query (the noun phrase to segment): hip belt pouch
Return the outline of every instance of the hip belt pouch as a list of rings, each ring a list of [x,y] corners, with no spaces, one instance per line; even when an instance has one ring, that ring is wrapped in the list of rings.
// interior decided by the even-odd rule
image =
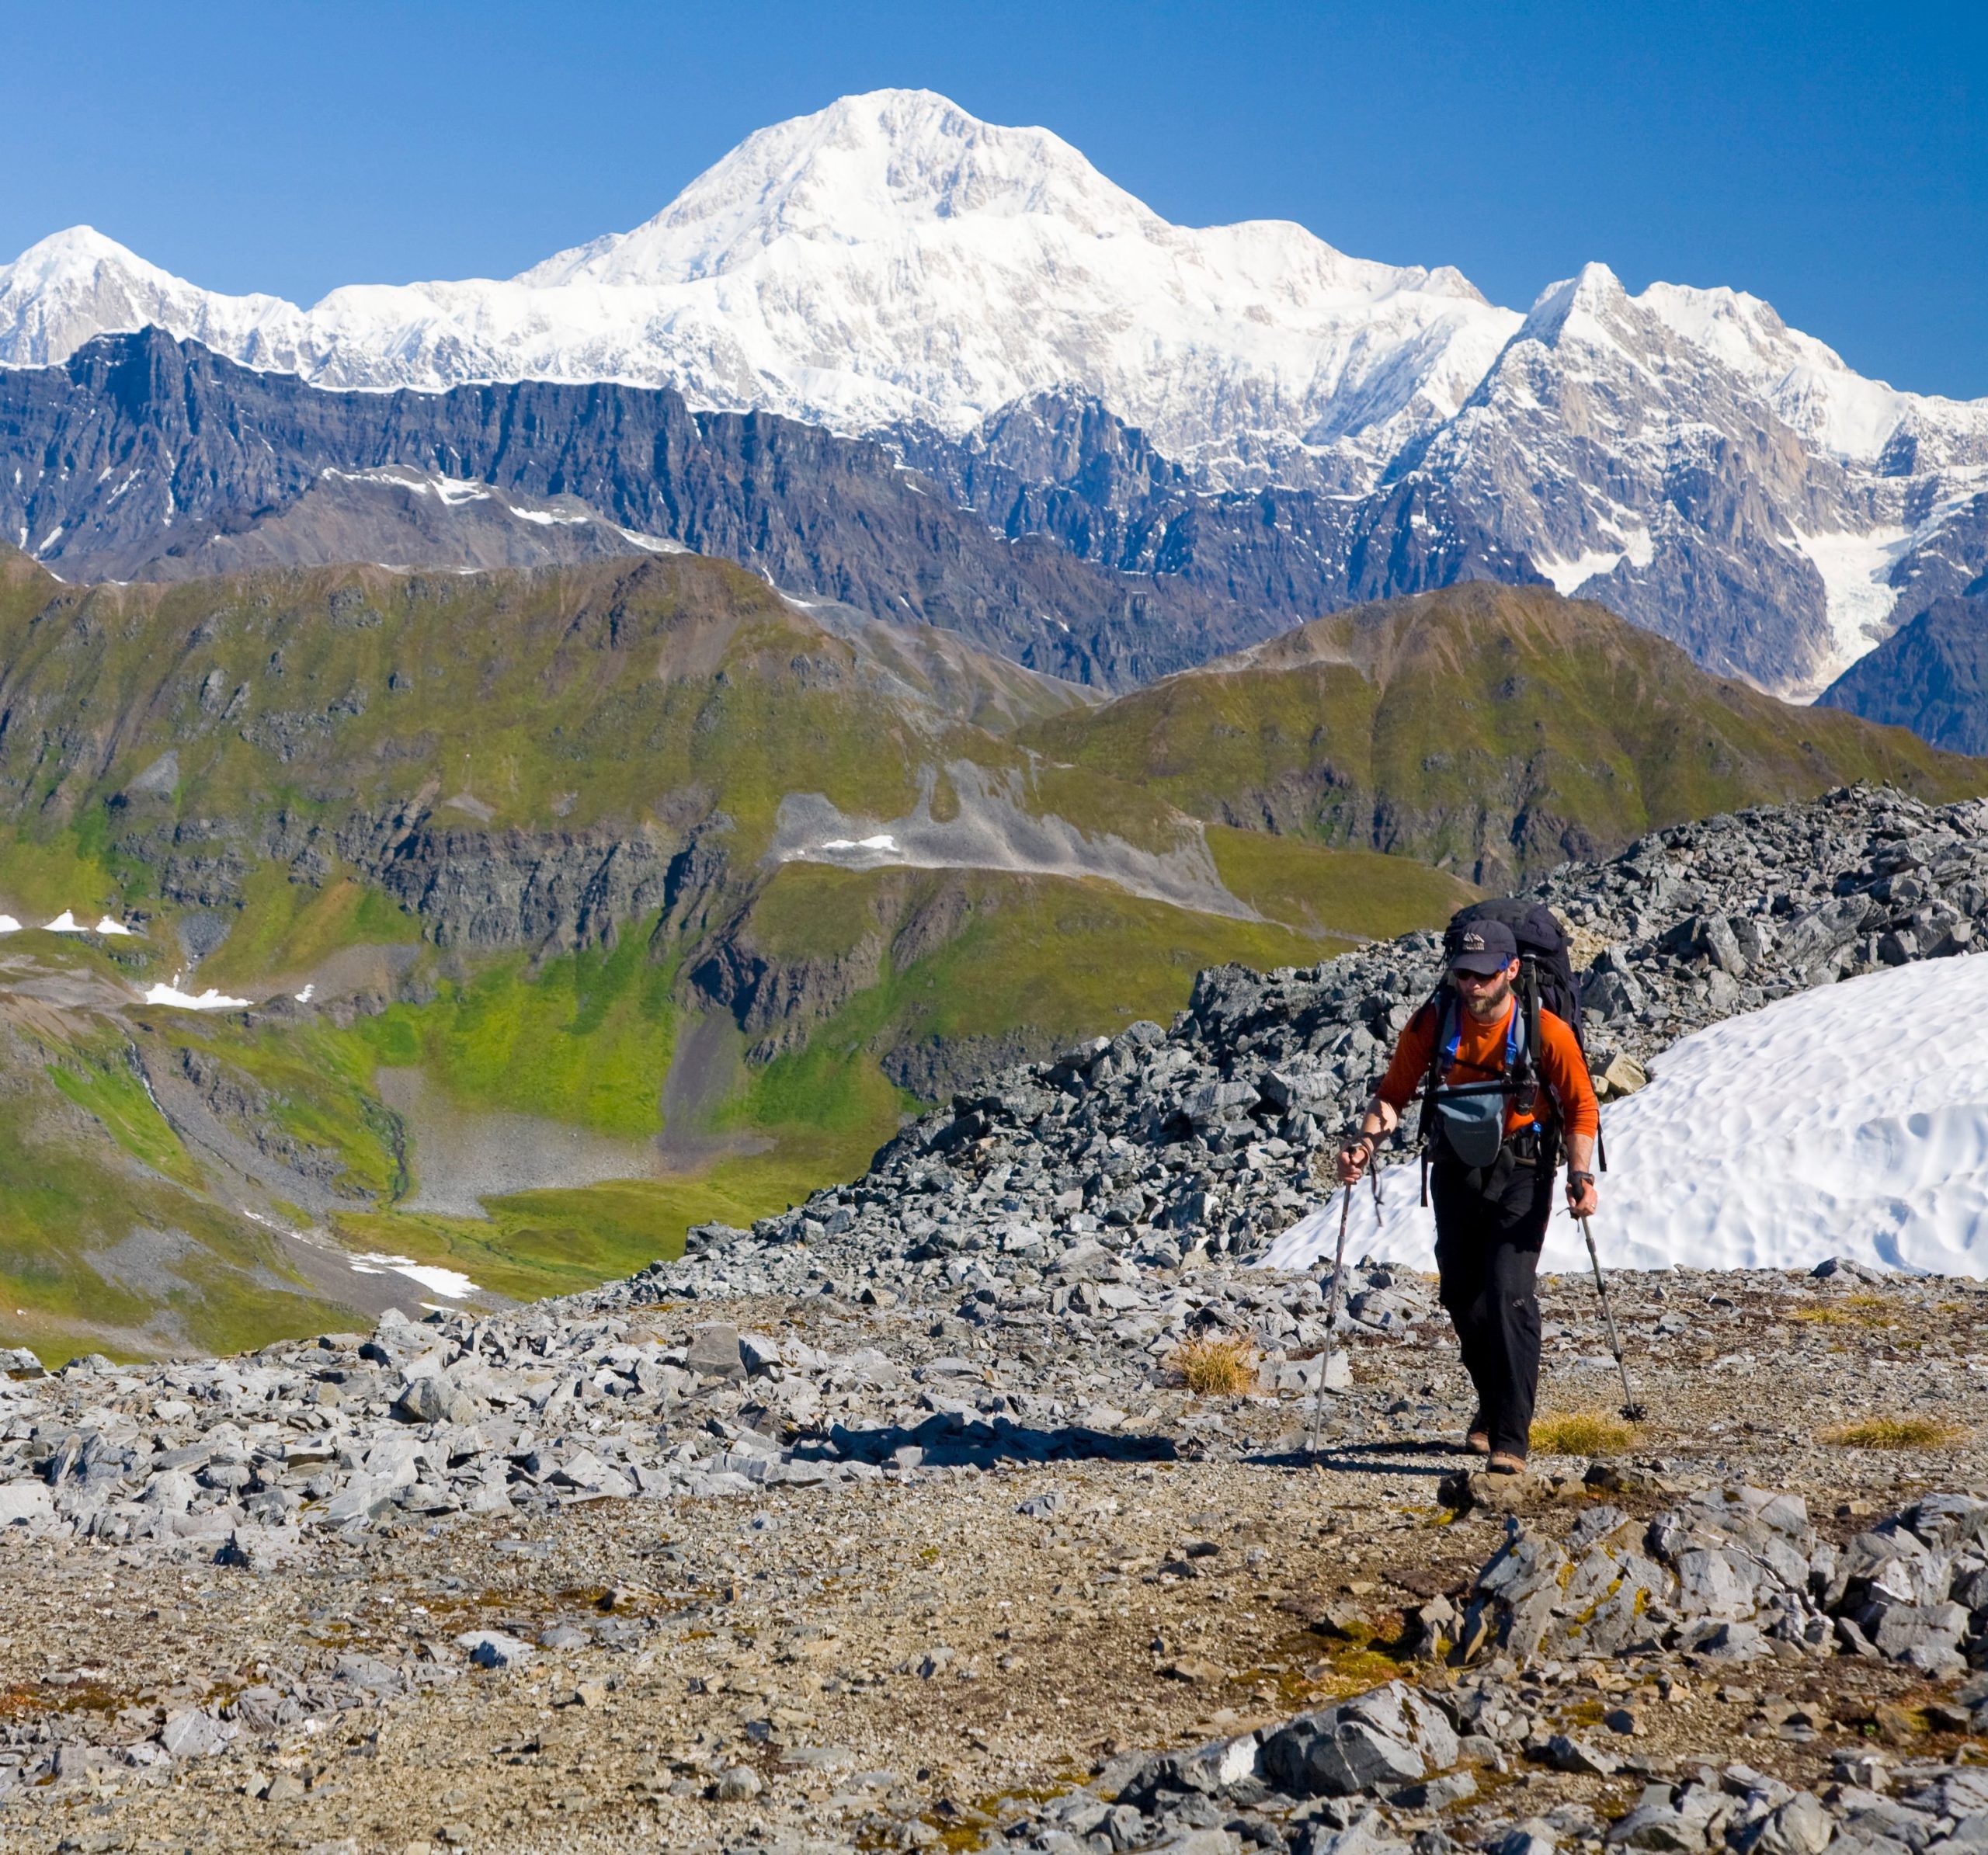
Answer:
[[[1442,1142],[1458,1162],[1473,1169],[1493,1165],[1504,1142],[1506,1099],[1502,1090],[1439,1096],[1435,1105]]]

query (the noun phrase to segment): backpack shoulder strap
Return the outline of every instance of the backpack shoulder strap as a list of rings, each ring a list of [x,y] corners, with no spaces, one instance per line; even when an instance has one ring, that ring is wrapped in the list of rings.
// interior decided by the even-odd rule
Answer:
[[[1425,1128],[1432,1126],[1434,1106],[1449,1058],[1448,1054],[1459,1034],[1458,999],[1453,989],[1447,983],[1441,985],[1421,1009],[1433,1013],[1434,1030],[1430,1061],[1425,1079],[1423,1101],[1423,1124]]]
[[[1514,1058],[1508,1048],[1508,1065],[1516,1077],[1515,1107],[1521,1114],[1533,1114],[1537,1106],[1541,1042],[1541,999],[1538,964],[1532,956],[1522,956],[1513,1023],[1515,1030],[1523,1030],[1522,1044]]]

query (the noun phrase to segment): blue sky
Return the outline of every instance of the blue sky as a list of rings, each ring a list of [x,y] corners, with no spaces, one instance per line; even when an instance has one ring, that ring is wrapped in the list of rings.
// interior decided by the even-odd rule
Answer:
[[[1185,223],[1288,217],[1358,255],[1458,266],[1493,299],[1522,307],[1543,285],[1598,257],[1638,289],[1653,278],[1747,287],[1867,371],[1921,391],[1988,396],[1988,9],[1977,5],[1590,4],[1187,5],[1067,0],[1058,5],[855,5],[756,0],[696,5],[436,1],[401,4],[29,6],[0,5],[0,255],[83,221],[207,287],[312,299],[339,283],[513,273],[555,249],[638,222],[750,130],[857,89],[916,84],[943,91],[983,118],[1050,126],[1162,214]]]

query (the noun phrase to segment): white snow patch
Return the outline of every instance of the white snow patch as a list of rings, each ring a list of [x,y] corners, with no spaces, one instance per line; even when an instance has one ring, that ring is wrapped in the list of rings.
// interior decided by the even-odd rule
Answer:
[[[172,985],[155,982],[143,995],[144,1002],[185,1009],[206,1011],[243,1009],[252,1002],[248,999],[226,995],[211,988],[197,995],[191,995]]]
[[[301,992],[293,995],[297,1002],[309,1002],[315,994],[315,984],[307,984]]]
[[[1812,700],[1841,672],[1883,640],[1898,591],[1887,582],[1889,572],[1910,545],[1911,531],[1898,526],[1883,526],[1860,533],[1793,533],[1795,547],[1815,566],[1823,582],[1833,649],[1811,686],[1803,688],[1797,699]]]
[[[1545,574],[1560,595],[1569,597],[1590,579],[1609,573],[1624,557],[1623,551],[1590,551],[1570,561],[1561,561],[1536,554],[1532,557],[1535,565]]]
[[[864,850],[898,854],[900,847],[891,833],[880,833],[858,840],[843,838],[830,839],[815,846],[816,850],[829,853]],[[791,853],[798,856],[808,854],[805,851]]]
[[[506,505],[508,512],[517,519],[543,526],[578,526],[587,524],[593,519],[586,512],[568,513],[550,510],[537,510],[520,509]]]
[[[94,931],[101,935],[110,936],[133,936],[136,930],[106,914],[101,917],[96,925]]]
[[[624,538],[640,548],[655,554],[682,554],[691,551],[683,544],[623,528],[617,530]]]
[[[79,933],[87,930],[75,919],[72,911],[65,908],[59,915],[45,924],[45,931],[64,933]]]
[[[0,935],[16,933],[21,931],[22,924],[17,919],[8,914],[0,913]]]
[[[459,1301],[481,1292],[478,1286],[466,1275],[447,1268],[419,1263],[413,1259],[381,1252],[367,1252],[356,1258],[351,1265],[355,1273],[376,1274],[389,1271],[403,1275],[447,1300]]]
[[[1610,1159],[1594,1234],[1605,1266],[1806,1269],[1834,1255],[1912,1273],[1988,1277],[1988,1073],[1979,1063],[1980,1025],[1988,1009],[1988,957],[1925,961],[1797,995],[1693,1034],[1661,1056],[1649,1087],[1603,1110]],[[1348,1249],[1434,1266],[1433,1214],[1419,1204],[1413,1167],[1391,1172],[1378,1235],[1369,1210],[1357,1205]],[[1264,1258],[1265,1267],[1303,1267],[1333,1252],[1338,1211],[1330,1204],[1284,1232]],[[1580,1231],[1559,1204],[1550,1223],[1541,1266],[1567,1272],[1587,1266]]]

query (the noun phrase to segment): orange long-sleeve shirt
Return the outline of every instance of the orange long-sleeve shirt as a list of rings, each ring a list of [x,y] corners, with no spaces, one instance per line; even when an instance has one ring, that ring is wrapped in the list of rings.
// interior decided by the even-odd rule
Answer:
[[[1598,1128],[1598,1108],[1584,1059],[1570,1026],[1544,1009],[1540,1014],[1540,1049],[1534,1056],[1535,1068],[1546,1087],[1541,1105],[1550,1096],[1571,1134],[1593,1138]],[[1441,1027],[1435,1006],[1425,1003],[1405,1028],[1376,1093],[1399,1114],[1421,1093]],[[1442,1079],[1447,1084],[1486,1081],[1503,1072],[1507,1030],[1517,1004],[1515,998],[1492,1023],[1481,1023],[1459,1006],[1457,1013],[1461,1033],[1455,1058]],[[1514,1101],[1507,1101],[1506,1125],[1507,1135],[1547,1115],[1521,1113]]]

